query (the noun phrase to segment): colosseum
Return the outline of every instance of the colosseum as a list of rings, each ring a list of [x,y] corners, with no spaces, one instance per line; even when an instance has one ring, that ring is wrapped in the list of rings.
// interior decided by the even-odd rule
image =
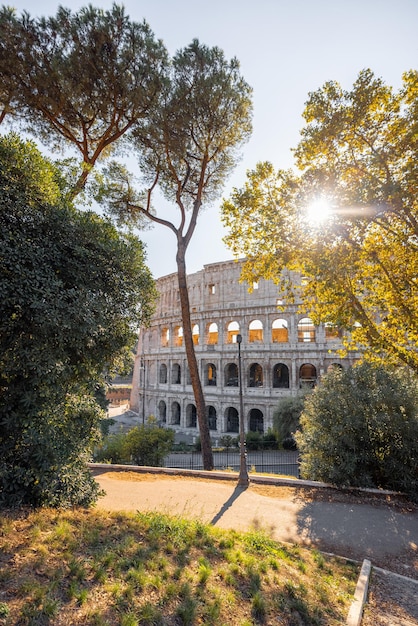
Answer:
[[[188,281],[194,343],[207,407],[209,428],[214,439],[225,434],[234,435],[239,432],[239,362],[238,345],[240,345],[244,422],[244,430],[264,432],[273,426],[273,414],[280,398],[296,394],[303,388],[315,386],[330,366],[346,367],[353,364],[361,355],[352,351],[344,358],[338,357],[338,351],[342,346],[339,330],[331,325],[314,326],[308,314],[299,314],[297,304],[288,305],[279,298],[278,286],[271,281],[263,280],[249,288],[249,284],[240,282],[241,263],[234,260],[206,265],[201,271],[188,276]],[[196,411],[184,346],[177,278],[177,274],[171,274],[156,280],[159,295],[158,304],[150,327],[140,331],[132,386],[131,407],[144,421],[153,414],[160,423],[188,435],[198,435]],[[237,335],[241,335],[241,344],[237,343]]]

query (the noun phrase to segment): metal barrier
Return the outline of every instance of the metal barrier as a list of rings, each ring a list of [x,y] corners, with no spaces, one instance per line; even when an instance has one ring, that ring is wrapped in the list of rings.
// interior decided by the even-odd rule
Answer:
[[[258,473],[276,474],[289,476],[293,476],[299,479],[299,455],[298,451],[261,450],[247,451],[247,466],[249,472],[254,471]],[[200,452],[180,452],[178,453],[172,453],[164,460],[164,466],[168,468],[203,470],[202,457]],[[240,455],[238,450],[213,451],[214,465],[214,469],[223,470],[239,471],[240,465]]]

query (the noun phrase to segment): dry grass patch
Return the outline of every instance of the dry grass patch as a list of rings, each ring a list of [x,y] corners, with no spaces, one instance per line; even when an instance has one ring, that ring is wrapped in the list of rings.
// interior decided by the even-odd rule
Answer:
[[[276,542],[260,531],[242,533],[222,530],[198,522],[156,513],[111,514],[100,511],[77,509],[69,511],[43,510],[21,514],[6,512],[0,516],[0,622],[1,626],[54,625],[131,626],[213,624],[217,625],[284,624],[335,625],[344,623],[354,591],[358,573],[357,565],[301,548],[285,546]]]

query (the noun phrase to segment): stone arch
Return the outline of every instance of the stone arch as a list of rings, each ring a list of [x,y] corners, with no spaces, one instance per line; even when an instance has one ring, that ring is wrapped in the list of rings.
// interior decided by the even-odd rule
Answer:
[[[180,326],[175,326],[174,331],[174,343],[175,347],[181,347],[183,344],[183,328]]]
[[[225,367],[225,386],[232,387],[238,387],[238,369],[237,364],[233,363],[228,363]]]
[[[158,406],[159,421],[165,423],[166,423],[167,419],[167,408],[166,403],[164,400],[160,400]]]
[[[238,433],[239,431],[239,414],[237,409],[233,407],[228,407],[225,411],[226,428],[227,432],[231,432]]]
[[[264,433],[264,418],[263,413],[260,409],[254,408],[249,411],[249,429],[251,432],[255,432]]]
[[[189,428],[196,428],[197,424],[197,413],[196,406],[193,404],[188,404],[186,408],[186,427]]]
[[[327,372],[329,372],[333,370],[343,370],[343,368],[342,364],[338,363],[331,363],[327,368]]]
[[[315,327],[312,321],[308,316],[299,320],[297,329],[298,331],[298,342],[306,343],[309,342],[315,342],[315,335],[316,337]]]
[[[212,363],[208,363],[205,368],[206,372],[205,379],[205,384],[208,386],[216,386],[217,384],[217,371],[216,366]]]
[[[273,321],[272,326],[272,343],[281,343],[288,342],[288,322],[282,318],[278,318]]]
[[[160,364],[159,373],[159,382],[162,384],[166,384],[167,382],[167,366],[165,363],[161,363],[163,364]]]
[[[248,387],[263,387],[263,370],[262,366],[258,363],[251,363],[249,370]]]
[[[236,337],[240,332],[240,326],[238,322],[236,321],[232,321],[228,323],[227,328],[227,343],[229,344],[236,343]]]
[[[219,334],[218,329],[218,325],[214,322],[207,324],[207,345],[214,345],[218,344]]]
[[[181,384],[181,367],[179,363],[174,363],[172,364],[171,377],[171,383],[174,384]]]
[[[312,388],[316,385],[317,379],[317,371],[315,365],[308,363],[304,363],[306,364],[301,365],[299,372],[299,388]]]
[[[169,344],[170,332],[169,328],[165,327],[161,329],[161,346],[164,347],[168,347]]]
[[[174,425],[180,425],[181,411],[180,405],[177,401],[173,401],[171,407],[171,424]]]
[[[259,343],[263,342],[263,325],[260,319],[256,319],[251,321],[249,325],[249,331],[248,338],[250,344],[255,342]]]
[[[289,369],[286,364],[280,363],[276,363],[273,368],[273,375],[272,384],[273,388],[289,388]]]
[[[217,430],[217,413],[215,407],[211,405],[210,404],[207,408],[207,418],[208,422],[209,430]]]
[[[194,324],[192,327],[192,336],[194,345],[198,345],[199,343],[199,337],[200,333],[199,326],[198,324]]]

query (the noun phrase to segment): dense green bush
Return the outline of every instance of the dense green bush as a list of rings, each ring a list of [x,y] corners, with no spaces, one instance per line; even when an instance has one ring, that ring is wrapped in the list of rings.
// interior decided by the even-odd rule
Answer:
[[[239,445],[239,437],[233,437],[230,435],[225,435],[220,438],[219,443],[221,447],[227,450],[231,449],[232,448],[237,448]]]
[[[246,434],[245,438],[246,442],[246,446],[248,450],[273,449],[278,449],[278,443],[276,435],[270,428],[265,434],[259,432],[249,431]]]
[[[302,458],[301,475],[305,478],[323,481],[342,486],[376,487],[403,492],[418,501],[418,382],[415,375],[404,369],[391,369],[365,363],[345,371],[336,369],[325,376],[321,383],[307,399],[301,419],[302,431],[297,433],[296,437]]]
[[[281,398],[273,414],[273,428],[277,436],[279,443],[286,449],[291,449],[296,447],[294,435],[297,430],[300,430],[300,419],[304,406],[305,399],[307,395],[306,393],[295,396]]]
[[[154,280],[145,263],[144,249],[140,241],[128,234],[120,234],[108,221],[89,211],[78,211],[68,200],[65,181],[59,168],[41,155],[34,144],[12,134],[0,139],[0,486],[0,507],[88,505],[97,499],[98,487],[85,464],[99,435],[100,423],[105,414],[98,401],[104,406],[103,385],[104,372],[110,372],[120,363],[120,354],[135,341],[134,326],[150,316],[155,292]]]
[[[127,464],[132,463],[136,465],[161,466],[165,458],[170,452],[173,446],[174,440],[174,431],[167,429],[158,427],[152,423],[136,427],[126,433],[121,432],[112,434],[105,438],[101,446],[95,452],[94,458],[96,462],[106,462],[116,464]]]
[[[126,434],[126,447],[127,453],[135,465],[162,466],[165,457],[171,452],[174,441],[174,430],[162,428],[152,425],[137,426]]]

